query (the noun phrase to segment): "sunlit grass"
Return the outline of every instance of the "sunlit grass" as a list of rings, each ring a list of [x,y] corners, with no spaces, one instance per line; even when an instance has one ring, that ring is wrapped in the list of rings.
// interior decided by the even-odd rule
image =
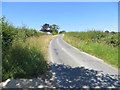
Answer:
[[[83,51],[95,56],[102,59],[106,62],[110,64],[115,67],[120,68],[120,66],[118,66],[118,49],[114,47],[101,43],[102,44],[98,43],[88,42],[84,40],[80,40],[79,38],[67,35],[65,35],[63,39],[68,43],[81,50],[83,50]]]
[[[3,80],[10,78],[26,78],[37,77],[42,74],[44,74],[47,70],[48,69],[47,64],[48,51],[48,47],[50,40],[54,37],[56,36],[50,35],[44,35],[42,36],[38,36],[40,37],[35,36],[28,38],[24,41],[18,41],[14,42],[11,48],[7,54],[8,55],[5,55],[3,63]]]

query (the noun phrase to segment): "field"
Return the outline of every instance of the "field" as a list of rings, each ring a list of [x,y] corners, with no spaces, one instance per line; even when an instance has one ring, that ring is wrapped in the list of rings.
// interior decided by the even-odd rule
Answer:
[[[120,68],[120,65],[118,63],[118,49],[120,45],[120,43],[118,39],[118,33],[116,32],[111,32],[105,31],[107,32],[95,31],[89,31],[85,32],[69,32],[65,33],[65,35],[63,39],[68,43],[79,49],[92,55],[102,59],[106,62],[117,68]]]

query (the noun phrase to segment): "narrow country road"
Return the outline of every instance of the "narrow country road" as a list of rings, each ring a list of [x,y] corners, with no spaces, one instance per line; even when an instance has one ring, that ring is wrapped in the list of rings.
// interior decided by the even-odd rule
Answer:
[[[60,35],[60,36],[53,38],[50,43],[49,48],[49,60],[48,64],[49,66],[49,70],[47,74],[36,78],[26,79],[9,79],[1,85],[5,88],[113,88],[120,87],[119,84],[118,72],[117,69],[114,68],[107,64],[103,61],[97,58],[79,50],[73,47],[62,40],[62,36],[64,35]]]
[[[105,62],[95,57],[90,55],[75,48],[68,44],[64,41],[62,40],[62,36],[64,35],[60,35],[60,36],[53,39],[50,44],[49,49],[50,60],[52,63],[61,64],[68,65],[72,67],[82,67],[95,70],[102,72],[104,74],[116,75],[118,74],[118,70],[105,63]]]

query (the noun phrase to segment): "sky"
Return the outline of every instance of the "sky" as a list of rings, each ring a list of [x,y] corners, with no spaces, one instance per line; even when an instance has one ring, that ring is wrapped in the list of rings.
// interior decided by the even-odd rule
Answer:
[[[118,3],[116,2],[3,2],[2,5],[2,15],[6,16],[6,17],[9,21],[9,22],[13,23],[14,26],[21,26],[25,25],[30,28],[35,29],[39,31],[40,30],[42,25],[46,23],[51,24],[49,25],[56,24],[60,26],[60,30],[64,30],[68,32],[73,31],[86,31],[95,29],[96,30],[107,31],[105,30],[112,31],[118,31]]]
[[[4,2],[119,2],[119,0],[1,0]]]

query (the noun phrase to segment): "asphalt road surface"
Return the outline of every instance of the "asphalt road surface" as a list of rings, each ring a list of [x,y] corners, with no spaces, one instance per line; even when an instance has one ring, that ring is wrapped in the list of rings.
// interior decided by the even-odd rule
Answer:
[[[26,79],[9,79],[2,83],[0,86],[2,85],[2,87],[7,88],[47,88],[113,88],[120,87],[119,82],[118,84],[119,79],[118,77],[118,73],[117,69],[114,68],[107,64],[103,61],[97,58],[79,50],[73,47],[62,40],[62,36],[64,35],[60,35],[60,36],[53,39],[52,40],[50,43],[49,48],[49,70],[47,74],[36,78]]]
[[[60,36],[55,38],[50,42],[49,49],[49,59],[50,57],[49,61],[53,63],[60,64],[68,65],[72,67],[84,67],[84,68],[96,70],[102,72],[104,74],[114,75],[118,75],[118,70],[115,68],[109,65],[102,60],[97,58],[82,51],[81,51],[70,45],[64,41],[62,40],[62,36],[64,35],[60,35]]]

